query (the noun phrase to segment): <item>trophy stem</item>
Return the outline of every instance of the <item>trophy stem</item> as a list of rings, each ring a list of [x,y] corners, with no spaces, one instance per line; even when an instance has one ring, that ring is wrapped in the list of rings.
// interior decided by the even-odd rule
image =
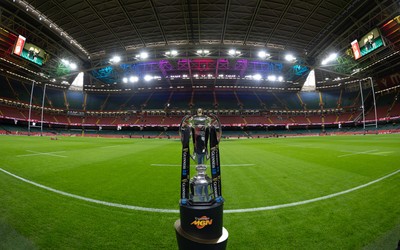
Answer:
[[[182,143],[182,161],[181,184],[180,215],[180,219],[175,222],[175,230],[179,249],[197,249],[202,250],[215,249],[222,250],[226,248],[228,237],[228,232],[223,226],[223,207],[224,201],[222,197],[221,190],[220,162],[219,155],[219,139],[221,135],[221,125],[218,118],[214,115],[210,117],[203,115],[200,108],[196,116],[185,116],[182,121],[179,129]],[[196,173],[191,179],[189,174],[190,170],[190,158],[196,161]],[[207,174],[207,167],[204,162],[208,159],[208,155],[210,160],[210,165],[211,179]],[[192,138],[194,150],[192,155],[190,155],[190,138]]]

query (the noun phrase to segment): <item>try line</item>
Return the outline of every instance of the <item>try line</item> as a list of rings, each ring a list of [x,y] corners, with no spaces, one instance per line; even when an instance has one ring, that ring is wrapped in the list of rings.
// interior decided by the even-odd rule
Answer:
[[[256,164],[224,164],[220,165],[225,167],[228,166],[253,166]],[[151,164],[151,166],[168,166],[175,167],[179,167],[182,165],[176,164]]]
[[[22,181],[41,188],[61,195],[89,202],[103,205],[113,207],[123,208],[133,210],[150,212],[167,213],[179,213],[179,209],[168,209],[152,208],[136,206],[115,203],[98,200],[77,195],[51,188],[29,180],[9,172],[1,168],[0,167],[0,171],[6,174]],[[328,199],[342,195],[364,188],[388,178],[399,173],[400,169],[382,177],[367,183],[347,190],[324,196],[307,200],[284,204],[262,207],[249,208],[241,209],[236,209],[224,210],[224,213],[243,213],[259,211],[272,210],[302,205],[314,202]]]

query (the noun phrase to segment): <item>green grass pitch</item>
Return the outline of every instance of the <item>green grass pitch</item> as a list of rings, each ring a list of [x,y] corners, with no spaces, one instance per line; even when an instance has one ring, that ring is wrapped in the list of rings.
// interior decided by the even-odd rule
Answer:
[[[221,140],[222,190],[225,201],[224,227],[229,231],[228,249],[395,249],[400,236],[400,173],[394,173],[400,169],[400,135],[371,135],[367,136],[344,136],[263,139],[243,140]],[[179,140],[76,138],[62,138],[55,140],[46,137],[0,136],[0,168],[22,178],[67,193],[107,202],[141,207],[174,210],[179,210],[181,145]],[[163,213],[106,206],[62,195],[33,185],[0,171],[0,249],[177,249],[173,224],[179,217],[178,213]],[[322,200],[286,207],[278,206],[324,197],[332,194],[339,194]],[[361,186],[391,174],[395,174],[366,186]],[[267,208],[261,211],[251,211],[252,208]],[[275,205],[277,209],[267,209]],[[358,187],[352,191],[340,193]]]

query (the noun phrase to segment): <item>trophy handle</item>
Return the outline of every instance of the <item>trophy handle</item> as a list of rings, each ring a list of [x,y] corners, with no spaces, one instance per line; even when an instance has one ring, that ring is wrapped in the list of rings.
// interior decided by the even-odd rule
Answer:
[[[210,116],[212,119],[210,125],[210,126],[215,128],[216,129],[217,141],[219,142],[221,140],[222,134],[222,125],[218,117],[214,114],[209,114],[209,118]]]
[[[181,139],[181,141],[183,140],[182,131],[182,127],[190,125],[189,124],[189,120],[191,116],[189,115],[187,115],[183,117],[179,126],[179,135]]]

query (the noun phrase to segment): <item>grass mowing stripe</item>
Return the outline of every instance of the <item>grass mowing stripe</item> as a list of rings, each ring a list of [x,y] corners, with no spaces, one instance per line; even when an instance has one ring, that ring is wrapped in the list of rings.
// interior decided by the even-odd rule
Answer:
[[[286,207],[290,207],[302,205],[331,198],[345,194],[361,189],[376,183],[395,175],[400,172],[400,169],[387,175],[367,183],[353,188],[336,193],[316,198],[302,201],[285,204],[271,206],[255,208],[241,209],[237,209],[225,210],[224,213],[238,213],[251,212],[268,210],[272,210]]]
[[[52,192],[73,198],[89,202],[113,207],[124,208],[134,210],[150,212],[169,213],[179,213],[179,210],[166,209],[148,208],[136,206],[128,205],[121,204],[103,201],[85,197],[65,192],[45,186],[26,179],[24,178],[11,173],[1,168],[0,167],[0,171],[1,171],[15,178],[30,184],[44,189]]]
[[[103,205],[108,206],[148,212],[171,213],[178,213],[180,210],[150,208],[128,205],[121,204],[103,201],[94,199],[72,194],[58,190],[39,184],[16,175],[9,172],[1,168],[0,167],[0,171],[1,171],[13,177],[33,185],[47,190],[53,192],[66,196],[85,201]],[[290,203],[271,206],[263,207],[252,208],[242,209],[235,209],[225,210],[224,213],[244,213],[251,212],[277,209],[296,206],[302,205],[314,202],[328,199],[345,194],[361,189],[381,181],[399,173],[400,169],[396,171],[377,179],[362,185],[346,190],[336,193],[320,197],[302,201]]]

